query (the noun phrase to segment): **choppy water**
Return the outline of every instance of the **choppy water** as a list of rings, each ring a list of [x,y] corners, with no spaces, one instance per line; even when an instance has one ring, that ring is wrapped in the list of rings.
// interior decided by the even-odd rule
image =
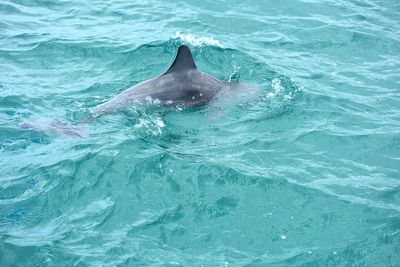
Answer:
[[[400,5],[398,0],[372,1],[305,1],[135,1],[19,1],[1,0],[0,6],[0,266],[133,266],[138,265],[195,266],[248,265],[367,266],[400,266],[400,260]],[[159,108],[134,109],[100,118],[86,126],[87,137],[75,138],[43,130],[20,129],[19,123],[41,120],[57,120],[70,123],[82,122],[90,109],[138,82],[163,72],[171,63],[180,44],[189,44],[199,68],[221,79],[253,83],[263,89],[263,96],[256,100],[227,103],[218,108],[207,106],[199,109],[164,111]]]

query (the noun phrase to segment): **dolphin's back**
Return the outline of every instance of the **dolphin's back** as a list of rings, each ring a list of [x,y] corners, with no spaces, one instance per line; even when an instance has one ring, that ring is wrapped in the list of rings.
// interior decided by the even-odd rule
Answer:
[[[120,95],[122,98],[141,101],[148,99],[157,100],[164,104],[180,104],[186,106],[192,106],[201,104],[208,101],[226,85],[226,84],[196,69],[176,73],[176,72],[165,74],[138,84]]]
[[[154,81],[157,85],[157,90],[152,91],[152,98],[158,99],[162,101],[173,102],[187,106],[199,105],[208,101],[224,87],[224,83],[196,69],[184,72],[167,74],[160,77]]]
[[[143,101],[147,99],[159,102],[162,104],[173,105],[181,105],[187,107],[199,105],[208,102],[211,98],[228,85],[225,83],[209,75],[198,70],[188,47],[181,46],[173,63],[167,71],[163,74],[154,78],[144,81],[121,93],[110,100],[96,107],[92,113],[95,117],[105,113],[110,113],[118,111],[127,106],[131,105],[136,101]]]

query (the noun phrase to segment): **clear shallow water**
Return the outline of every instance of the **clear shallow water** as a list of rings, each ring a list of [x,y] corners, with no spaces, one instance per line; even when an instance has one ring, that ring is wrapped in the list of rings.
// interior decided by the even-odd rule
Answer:
[[[119,265],[241,265],[398,266],[400,262],[400,93],[399,89],[400,49],[400,5],[397,1],[246,1],[212,2],[204,1],[143,1],[136,3],[97,1],[84,2],[50,1],[0,1],[0,260],[2,266]],[[19,123],[46,119],[75,123],[82,121],[90,109],[138,82],[163,72],[171,63],[180,44],[189,44],[199,68],[221,79],[253,83],[263,89],[263,96],[253,101],[237,101],[198,109],[166,111],[157,107],[130,109],[118,114],[102,117],[84,127],[89,136],[75,139],[46,130],[36,131],[18,128]]]

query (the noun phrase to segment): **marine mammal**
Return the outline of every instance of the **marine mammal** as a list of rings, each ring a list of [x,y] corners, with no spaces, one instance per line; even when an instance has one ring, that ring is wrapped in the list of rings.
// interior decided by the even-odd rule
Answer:
[[[260,92],[259,88],[252,85],[226,82],[218,79],[197,69],[191,53],[187,46],[183,45],[179,47],[174,61],[167,71],[160,75],[139,83],[92,109],[89,116],[82,123],[72,124],[55,120],[39,120],[31,122],[23,122],[19,124],[20,128],[25,129],[42,130],[47,129],[53,132],[65,135],[80,137],[88,135],[88,131],[84,128],[84,124],[92,122],[93,120],[102,115],[118,112],[130,106],[134,105],[134,103],[148,100],[165,105],[174,105],[184,107],[191,107],[201,105],[209,102],[215,98],[232,100],[232,96],[240,99],[258,96]],[[221,100],[218,104],[217,107],[220,108]]]
[[[104,114],[113,113],[131,105],[136,101],[151,100],[164,105],[179,105],[185,107],[191,107],[201,105],[208,102],[222,90],[225,88],[233,87],[231,83],[224,82],[201,71],[197,68],[189,49],[186,45],[181,45],[178,50],[177,54],[174,61],[167,71],[156,77],[141,82],[118,95],[106,102],[95,107],[91,112],[94,118]]]

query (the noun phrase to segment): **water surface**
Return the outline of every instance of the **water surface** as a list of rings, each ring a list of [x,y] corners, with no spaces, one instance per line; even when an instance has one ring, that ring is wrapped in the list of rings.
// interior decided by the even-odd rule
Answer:
[[[311,1],[135,1],[16,1],[2,0],[0,4],[0,261],[2,266],[127,266],[146,265],[179,266],[264,265],[317,266],[398,266],[400,262],[400,88],[400,6],[398,1]],[[88,135],[82,138],[61,135],[46,129],[20,129],[19,123],[56,120],[73,124],[81,122],[92,108],[142,80],[158,75],[168,69],[180,44],[189,45],[199,69],[223,80],[255,84],[264,91],[258,99],[237,101],[185,110],[146,106],[99,118],[84,127]]]

